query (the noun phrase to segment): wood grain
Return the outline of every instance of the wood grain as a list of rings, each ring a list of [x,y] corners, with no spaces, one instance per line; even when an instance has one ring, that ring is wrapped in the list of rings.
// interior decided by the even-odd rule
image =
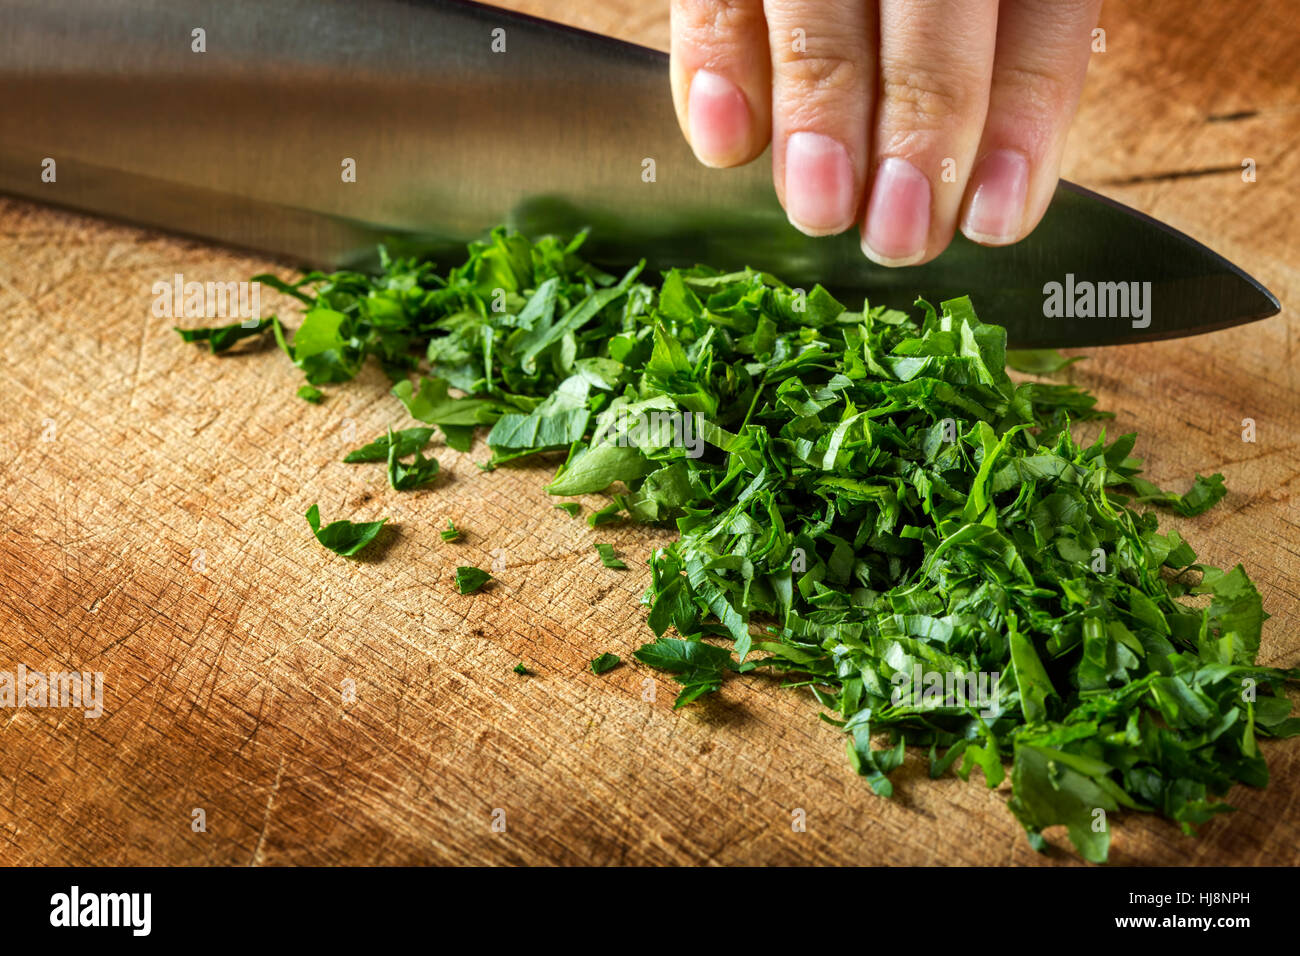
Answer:
[[[544,467],[479,474],[470,455],[436,449],[448,477],[430,492],[392,493],[377,467],[340,465],[341,454],[402,418],[375,369],[314,408],[293,397],[298,375],[272,347],[222,359],[179,343],[168,320],[151,315],[151,284],[179,272],[198,281],[243,278],[276,265],[247,255],[9,200],[0,201],[0,462],[0,669],[103,671],[105,715],[53,709],[0,711],[0,861],[7,864],[732,863],[1056,864],[1077,862],[1058,831],[1049,855],[1034,855],[1004,804],[1007,795],[953,779],[928,781],[923,755],[908,755],[891,802],[874,798],[848,768],[839,734],[818,720],[812,699],[759,680],[731,681],[716,700],[674,714],[672,683],[633,664],[595,678],[586,662],[605,650],[627,656],[647,635],[637,601],[648,580],[643,560],[667,532],[614,528],[596,533],[552,507],[543,491]],[[1097,55],[1065,166],[1067,176],[1171,222],[1248,267],[1287,304],[1300,296],[1297,134],[1300,130],[1293,5],[1277,0],[1251,9],[1167,1],[1107,9],[1108,52]],[[1185,341],[1098,350],[1070,373],[1135,430],[1156,481],[1182,485],[1196,470],[1225,472],[1232,494],[1214,513],[1178,524],[1209,563],[1246,564],[1270,610],[1261,658],[1272,665],[1300,664],[1300,384],[1294,362],[1295,312],[1266,323]],[[1274,779],[1267,791],[1233,790],[1239,812],[1214,819],[1195,840],[1155,818],[1120,816],[1111,857],[1115,863],[1300,864],[1300,743],[1265,744]],[[521,1],[512,6],[665,47],[666,5]],[[301,516],[314,501],[328,518],[397,516],[377,561],[345,562],[315,545]],[[454,566],[498,564],[497,583],[473,597],[453,592]],[[592,541],[614,542],[633,570],[604,570]],[[450,516],[469,533],[464,543],[444,544],[436,533]],[[1237,168],[1246,156],[1258,161],[1258,182],[1244,184]],[[1256,420],[1258,442],[1241,441],[1242,419]],[[791,827],[796,808],[807,812],[806,833]],[[505,832],[493,831],[493,810],[504,810]]]

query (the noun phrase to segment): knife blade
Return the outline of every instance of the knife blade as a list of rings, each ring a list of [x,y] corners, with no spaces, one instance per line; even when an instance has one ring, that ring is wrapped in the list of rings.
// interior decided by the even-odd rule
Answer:
[[[1279,303],[1260,283],[1194,239],[1120,204],[1063,181],[1038,230],[1015,246],[990,250],[959,237],[934,263],[903,269],[878,268],[861,254],[856,233],[812,240],[790,226],[772,191],[767,162],[725,171],[701,167],[680,135],[668,93],[667,58],[657,51],[491,7],[450,0],[231,0],[218,6],[199,0],[10,0],[0,8],[0,191],[271,253],[317,267],[362,266],[373,260],[375,243],[453,263],[466,243],[502,221],[531,235],[592,229],[584,254],[611,268],[646,258],[651,269],[694,264],[759,268],[805,288],[819,282],[855,309],[864,299],[907,308],[919,294],[933,300],[970,293],[982,318],[1005,325],[1015,348],[1100,345],[1189,335],[1276,315]]]

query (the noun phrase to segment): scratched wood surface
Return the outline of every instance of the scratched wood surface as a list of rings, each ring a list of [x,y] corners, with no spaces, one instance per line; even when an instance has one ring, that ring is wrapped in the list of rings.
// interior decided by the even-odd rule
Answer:
[[[0,669],[103,671],[104,715],[56,709],[0,711],[0,864],[737,863],[1076,863],[1059,831],[1047,856],[1033,854],[999,793],[953,779],[928,781],[922,754],[908,755],[891,802],[874,798],[848,768],[841,739],[807,696],[758,680],[732,680],[715,700],[674,714],[672,683],[632,664],[595,678],[585,663],[605,650],[627,656],[648,635],[637,600],[648,579],[643,560],[666,531],[590,529],[549,505],[540,468],[478,473],[482,445],[466,456],[437,447],[447,478],[431,491],[394,494],[377,466],[342,466],[341,454],[403,418],[374,368],[315,408],[296,399],[297,373],[272,347],[222,359],[185,345],[150,311],[152,283],[179,273],[199,281],[241,278],[276,265],[256,257],[13,201],[0,199]],[[1065,173],[1204,239],[1260,277],[1286,304],[1300,296],[1299,91],[1293,51],[1295,7],[1282,0],[1251,9],[1166,0],[1104,13],[1108,52],[1096,55]],[[1135,429],[1156,480],[1181,485],[1196,471],[1223,470],[1232,493],[1218,510],[1180,526],[1209,563],[1246,565],[1270,610],[1261,658],[1272,665],[1300,664],[1299,376],[1292,357],[1298,316],[1289,310],[1258,326],[1171,343],[1099,350],[1070,373]],[[1274,782],[1266,791],[1233,790],[1239,812],[1214,819],[1195,840],[1155,818],[1119,816],[1112,853],[1114,863],[1300,863],[1300,742],[1265,744]],[[660,5],[531,1],[517,7],[666,47],[667,15]],[[312,501],[329,517],[398,518],[374,559],[348,563],[316,545],[301,516]],[[454,566],[499,564],[498,584],[473,597],[453,592]],[[604,570],[591,545],[613,541],[633,570]],[[449,517],[469,533],[464,543],[444,544],[437,533]],[[1237,170],[1246,156],[1258,162],[1258,182],[1244,183]],[[1242,418],[1257,422],[1258,441],[1241,441]],[[791,827],[795,809],[806,811],[806,833]]]

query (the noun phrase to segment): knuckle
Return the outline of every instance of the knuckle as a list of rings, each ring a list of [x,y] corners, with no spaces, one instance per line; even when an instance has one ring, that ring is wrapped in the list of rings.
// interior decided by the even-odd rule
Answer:
[[[949,126],[969,115],[978,104],[977,84],[970,79],[932,69],[920,68],[910,65],[881,65],[881,90],[884,118],[890,124],[928,129],[934,129]]]
[[[876,152],[882,156],[921,156],[930,153],[935,143],[934,135],[930,132],[906,128],[884,134],[875,145]]]
[[[725,71],[739,70],[743,73],[756,55],[766,60],[766,49],[757,49],[765,41],[761,8],[743,0],[674,0],[672,8],[671,40],[673,56],[689,70],[704,68]]]
[[[832,92],[858,92],[863,85],[863,75],[860,65],[849,57],[831,53],[816,55],[804,55],[788,59],[778,67],[782,82],[787,84],[795,95],[805,95]]]
[[[1074,99],[1074,79],[1057,68],[1026,63],[999,67],[994,82],[1011,92],[1023,111],[1042,113],[1055,113],[1069,105]]]
[[[726,39],[730,34],[756,23],[756,6],[748,0],[674,0],[671,9],[672,27],[675,32],[703,45],[710,45]]]
[[[1028,19],[1044,22],[1072,23],[1077,22],[1085,22],[1095,19],[1101,0],[1020,0],[1022,14]]]
[[[784,128],[825,129],[831,131],[845,131],[856,136],[855,130],[865,130],[871,107],[868,94],[868,80],[858,63],[850,58],[833,55],[817,55],[789,61],[778,66],[774,106]]]

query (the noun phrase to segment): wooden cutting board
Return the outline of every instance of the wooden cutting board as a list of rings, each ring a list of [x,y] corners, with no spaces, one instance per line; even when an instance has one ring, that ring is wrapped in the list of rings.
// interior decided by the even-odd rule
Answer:
[[[315,408],[294,397],[300,376],[273,347],[219,359],[179,342],[168,321],[151,315],[153,282],[179,274],[202,281],[244,277],[277,266],[256,257],[14,201],[0,201],[0,463],[0,669],[103,671],[104,715],[53,709],[0,711],[0,861],[6,864],[575,863],[1077,863],[1059,830],[1048,855],[1033,854],[998,792],[954,779],[928,781],[924,755],[910,753],[891,800],[876,799],[847,766],[842,739],[807,696],[758,679],[730,681],[716,699],[674,713],[672,682],[633,663],[596,678],[586,662],[605,651],[629,655],[648,636],[637,601],[647,582],[646,556],[668,533],[617,527],[595,531],[550,506],[541,468],[478,472],[483,446],[466,455],[436,447],[447,478],[429,492],[392,493],[377,466],[343,466],[341,454],[405,416],[374,368]],[[1172,223],[1246,266],[1287,303],[1300,296],[1300,92],[1286,0],[1252,8],[1152,0],[1140,14],[1117,3],[1103,14],[1108,49],[1097,55],[1066,163],[1066,176]],[[1300,664],[1300,381],[1292,349],[1300,324],[1291,309],[1267,323],[1183,341],[1097,350],[1068,373],[1137,430],[1154,480],[1180,487],[1196,472],[1224,471],[1231,494],[1213,513],[1177,524],[1208,563],[1247,567],[1270,610],[1261,659],[1276,666]],[[1114,863],[1300,864],[1300,741],[1264,744],[1274,779],[1267,791],[1233,790],[1239,812],[1214,819],[1195,840],[1156,818],[1120,816],[1111,853]],[[633,2],[519,1],[513,6],[665,48],[667,10]],[[316,545],[302,515],[314,501],[328,518],[395,516],[398,527],[374,559],[349,563]],[[456,595],[451,579],[458,564],[496,565],[498,583],[477,596]],[[613,542],[632,570],[605,570],[591,544]],[[437,533],[449,517],[468,532],[464,543],[444,544]],[[1257,182],[1239,175],[1244,158],[1256,160]],[[1258,440],[1242,442],[1245,418],[1254,419]],[[269,295],[263,309],[292,309]]]

